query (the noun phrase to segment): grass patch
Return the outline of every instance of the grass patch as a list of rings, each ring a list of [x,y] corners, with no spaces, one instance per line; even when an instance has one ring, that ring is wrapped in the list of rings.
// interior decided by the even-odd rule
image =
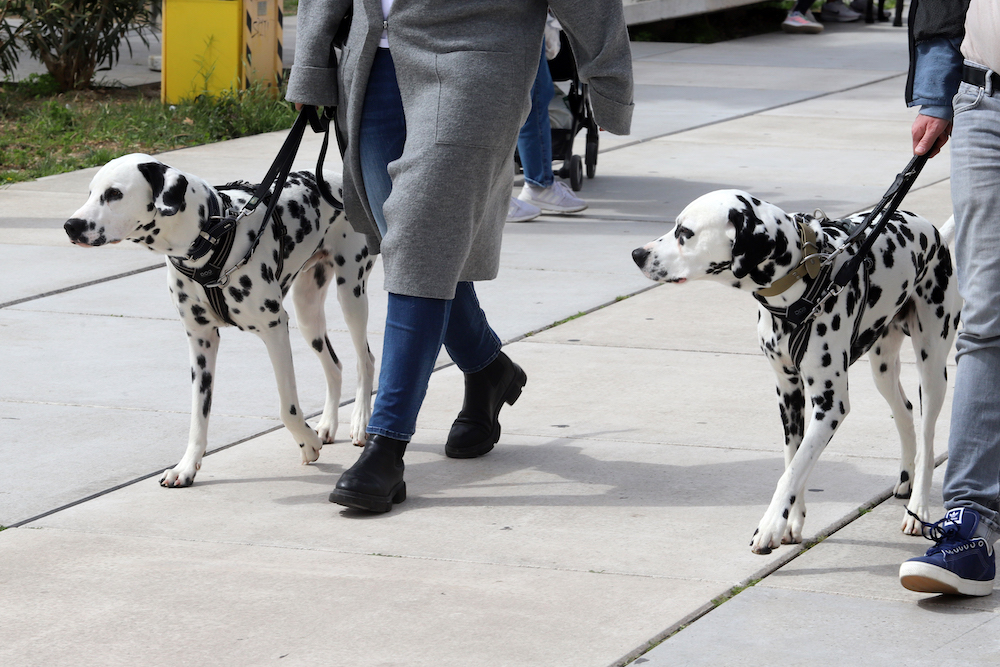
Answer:
[[[762,580],[760,579],[755,579],[748,582],[744,585],[737,585],[732,587],[729,591],[718,597],[713,599],[712,603],[714,607],[718,607],[725,602],[731,599],[743,591],[754,586]]]
[[[289,128],[296,117],[294,107],[262,86],[256,85],[245,91],[230,91],[215,97],[203,96],[175,105],[162,105],[159,99],[159,84],[127,88],[96,88],[91,90],[56,93],[54,80],[47,75],[30,75],[22,83],[0,83],[0,185],[101,165],[115,157],[132,152],[155,153]]]

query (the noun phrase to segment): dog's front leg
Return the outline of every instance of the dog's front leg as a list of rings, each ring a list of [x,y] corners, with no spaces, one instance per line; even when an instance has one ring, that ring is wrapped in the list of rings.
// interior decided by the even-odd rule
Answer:
[[[160,485],[166,487],[186,487],[192,485],[207,447],[207,435],[217,357],[220,338],[218,328],[213,327],[194,331],[188,329],[188,337],[191,366],[192,398],[191,418],[187,448],[180,462],[173,468],[165,471],[160,480]]]
[[[800,376],[790,369],[785,368],[779,364],[776,368],[778,404],[785,437],[784,457],[786,470],[790,467],[803,439],[804,429],[805,394]],[[792,505],[787,526],[782,538],[782,543],[797,543],[801,541],[801,534],[806,514],[804,498],[800,494]]]
[[[800,445],[779,480],[771,501],[751,541],[752,552],[766,555],[785,541],[801,543],[802,524],[790,524],[789,520],[793,510],[802,499],[808,476],[822,452],[849,411],[847,391],[846,357],[841,371],[838,375],[825,373],[829,367],[820,369],[803,367],[801,376],[806,380],[805,390],[809,393],[812,407],[812,414]]]
[[[298,399],[288,329],[288,315],[282,308],[277,317],[278,321],[276,325],[256,332],[265,343],[274,370],[280,403],[279,413],[283,423],[299,445],[302,457],[303,465],[317,460],[322,443],[316,432],[306,423],[304,414]]]

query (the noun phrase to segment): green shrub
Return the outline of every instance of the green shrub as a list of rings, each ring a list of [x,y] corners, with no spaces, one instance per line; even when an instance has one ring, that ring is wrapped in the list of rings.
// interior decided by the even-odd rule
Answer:
[[[1,0],[5,13],[20,16],[23,22],[17,29],[18,34],[14,36],[9,25],[5,23],[3,28],[7,33],[3,49],[0,53],[0,70],[10,76],[17,59],[17,51],[24,49],[33,57],[41,61],[57,83],[60,90],[77,90],[89,87],[99,66],[112,66],[120,59],[120,45],[129,31],[133,31],[146,45],[153,26],[154,9],[160,3],[147,0]],[[131,52],[131,47],[126,39],[125,43]]]

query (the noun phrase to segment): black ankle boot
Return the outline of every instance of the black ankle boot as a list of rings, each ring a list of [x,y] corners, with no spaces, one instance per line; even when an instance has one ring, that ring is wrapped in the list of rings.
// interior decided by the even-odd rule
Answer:
[[[354,465],[342,474],[329,498],[330,502],[338,503],[347,507],[382,513],[390,511],[394,503],[402,503],[406,497],[406,487],[403,477],[404,466],[403,459],[407,442],[379,435],[369,435],[363,451]]]
[[[465,395],[462,409],[450,430],[445,449],[446,456],[453,458],[471,458],[480,456],[490,451],[499,439],[501,431],[498,416],[503,403],[514,405],[526,383],[526,372],[502,352],[486,368],[474,373],[465,374]]]

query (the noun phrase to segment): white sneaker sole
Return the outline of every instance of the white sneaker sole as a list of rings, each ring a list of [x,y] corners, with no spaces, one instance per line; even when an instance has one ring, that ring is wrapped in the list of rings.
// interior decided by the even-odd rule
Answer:
[[[520,200],[535,206],[543,211],[562,213],[573,213],[585,210],[588,206],[587,204],[572,206],[562,206],[533,199],[524,199],[519,197]]]
[[[953,594],[971,596],[988,596],[993,592],[994,581],[978,581],[962,579],[954,573],[947,570],[924,562],[914,561],[907,561],[901,564],[899,574],[900,582],[904,588],[915,592]]]

